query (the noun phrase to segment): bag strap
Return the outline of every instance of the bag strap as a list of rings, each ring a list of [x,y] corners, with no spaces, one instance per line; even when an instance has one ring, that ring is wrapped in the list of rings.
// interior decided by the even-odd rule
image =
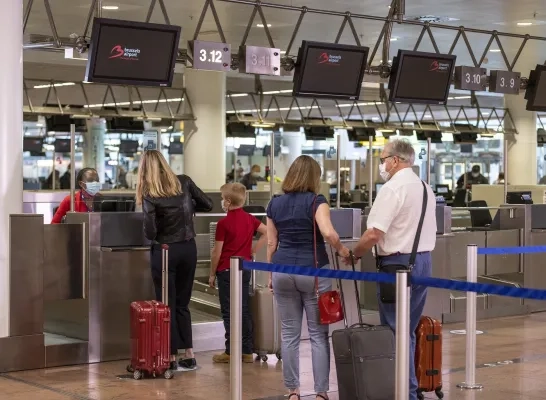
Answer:
[[[316,235],[316,209],[317,211],[316,204],[317,196],[316,194],[313,200],[311,211],[312,211],[313,229],[313,244],[314,260],[315,268],[318,268],[317,248]],[[315,277],[315,291],[318,298],[319,294],[318,281],[318,277]]]
[[[409,261],[409,268],[414,266],[419,243],[423,224],[427,206],[428,202],[428,193],[426,185],[423,181],[421,181],[423,188],[423,199],[421,213],[414,241],[412,250]]]

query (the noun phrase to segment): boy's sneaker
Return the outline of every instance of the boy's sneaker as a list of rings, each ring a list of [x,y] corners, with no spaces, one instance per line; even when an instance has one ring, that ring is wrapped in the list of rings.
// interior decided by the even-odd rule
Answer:
[[[253,363],[254,361],[254,355],[252,354],[243,354],[242,358],[242,362],[245,363]]]
[[[186,359],[180,359],[178,363],[180,367],[190,370],[196,369],[197,367],[196,359],[194,358],[188,358]]]
[[[213,358],[213,362],[216,363],[229,363],[230,361],[230,355],[225,353],[223,353],[214,355]]]

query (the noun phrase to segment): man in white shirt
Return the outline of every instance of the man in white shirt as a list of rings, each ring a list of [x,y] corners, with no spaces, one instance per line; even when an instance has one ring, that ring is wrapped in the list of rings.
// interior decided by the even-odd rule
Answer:
[[[378,268],[390,265],[408,265],[422,211],[424,195],[423,183],[411,168],[414,163],[415,151],[408,140],[392,140],[385,146],[380,159],[380,175],[386,182],[378,193],[367,220],[367,229],[352,252],[358,257],[377,245]],[[431,251],[435,248],[436,232],[435,196],[429,185],[425,185],[428,195],[425,214],[414,266],[412,270],[412,276],[431,277]],[[426,287],[412,285],[411,295],[410,318],[411,345],[410,352],[410,400],[417,400],[417,383],[414,364],[415,342],[415,332],[425,304],[427,291]],[[396,331],[395,304],[382,302],[378,292],[379,308],[381,323],[386,324]]]

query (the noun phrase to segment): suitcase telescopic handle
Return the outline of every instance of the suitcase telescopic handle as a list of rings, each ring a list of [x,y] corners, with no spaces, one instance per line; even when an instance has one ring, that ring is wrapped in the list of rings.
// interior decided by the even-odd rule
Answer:
[[[367,325],[363,323],[361,310],[360,309],[360,299],[358,287],[358,282],[355,280],[353,281],[354,285],[356,305],[356,308],[358,316],[358,320],[360,325]],[[349,258],[351,262],[351,267],[353,272],[356,272],[355,262],[355,258],[353,253],[351,250],[349,253]],[[344,315],[346,310],[344,298],[343,294],[342,281],[338,280],[340,289],[341,297],[342,302],[344,310]],[[339,260],[340,256],[338,252],[335,252],[334,259],[335,264],[337,270],[340,270]],[[346,318],[344,318],[345,325],[346,329],[348,327]]]
[[[161,245],[162,253],[162,302],[166,305],[168,305],[168,263],[169,265],[168,257],[169,247],[166,243]]]

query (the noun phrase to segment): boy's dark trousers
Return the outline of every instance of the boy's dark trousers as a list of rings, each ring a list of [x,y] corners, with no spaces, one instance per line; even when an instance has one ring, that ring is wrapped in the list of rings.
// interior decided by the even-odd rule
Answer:
[[[249,293],[250,287],[251,271],[243,271],[242,296],[242,350],[243,354],[253,354],[253,343],[252,320],[249,307]],[[226,354],[230,354],[230,270],[218,272],[217,277],[221,311],[225,329],[225,336],[226,340],[225,344],[226,350]]]

